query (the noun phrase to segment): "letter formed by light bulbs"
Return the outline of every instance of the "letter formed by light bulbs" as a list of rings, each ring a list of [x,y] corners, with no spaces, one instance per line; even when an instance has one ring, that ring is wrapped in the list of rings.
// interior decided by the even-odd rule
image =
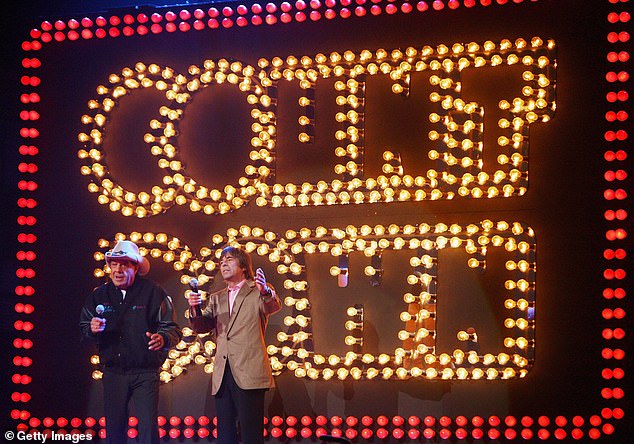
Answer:
[[[97,86],[98,98],[88,101],[88,112],[80,119],[86,128],[77,136],[82,146],[77,155],[83,162],[80,173],[90,177],[89,192],[97,194],[99,203],[126,216],[142,218],[162,213],[175,205],[188,206],[191,211],[206,214],[226,214],[254,201],[257,206],[278,207],[435,200],[459,198],[491,198],[524,195],[528,186],[528,129],[534,122],[549,122],[555,111],[556,58],[554,41],[534,37],[528,41],[522,38],[492,42],[412,47],[388,51],[384,49],[322,53],[312,56],[260,59],[255,66],[225,59],[205,60],[201,66],[192,65],[184,75],[171,68],[141,62],[109,76],[108,84]],[[177,137],[179,124],[197,93],[212,85],[230,84],[242,93],[250,110],[252,136],[245,160],[244,174],[233,183],[215,188],[188,175],[180,158]],[[429,120],[434,128],[427,135],[431,145],[426,155],[439,166],[417,175],[403,164],[397,150],[387,150],[382,154],[384,174],[367,178],[364,173],[365,94],[366,80],[372,76],[389,76],[393,93],[407,96],[412,86],[412,74],[430,72]],[[338,160],[334,167],[335,178],[297,184],[276,182],[277,119],[280,111],[271,92],[280,81],[297,82],[302,92],[298,100],[300,132],[296,138],[302,143],[311,143],[318,124],[314,119],[314,99],[317,79],[334,78],[337,111],[335,119],[340,128],[333,134],[334,152]],[[160,169],[165,171],[163,182],[141,192],[133,192],[118,182],[106,163],[104,129],[121,101],[138,89],[153,88],[163,92],[169,103],[160,107],[144,138]],[[516,96],[502,99],[498,105],[501,116],[496,129],[497,147],[484,147],[483,106],[462,97],[461,73],[467,69],[522,66],[521,87]],[[495,167],[485,165],[483,154],[485,148],[498,153]]]
[[[163,233],[120,233],[115,236],[117,240],[126,238],[139,243],[141,252],[156,259],[161,258],[181,274],[180,282],[185,286],[195,277],[202,287],[214,279],[223,245],[230,244],[238,246],[270,262],[285,280],[280,295],[292,314],[283,317],[283,328],[276,334],[277,342],[267,347],[275,374],[291,371],[295,376],[314,380],[343,379],[401,379],[416,378],[453,380],[470,379],[512,379],[526,377],[534,359],[535,315],[534,311],[536,268],[534,231],[520,222],[482,220],[479,224],[462,225],[437,223],[433,226],[425,223],[402,225],[349,225],[343,228],[328,228],[324,227],[289,229],[283,234],[245,225],[229,229],[225,235],[217,234],[211,237],[211,245],[204,247],[196,254],[178,239]],[[318,254],[332,256],[332,263],[340,263],[339,257],[359,254],[375,265],[374,257],[396,251],[410,252],[410,269],[403,277],[403,309],[399,317],[403,325],[397,336],[402,346],[376,354],[363,353],[363,332],[364,308],[362,304],[352,305],[347,309],[346,336],[341,339],[349,350],[342,356],[321,350],[313,335],[312,302],[323,295],[311,294],[307,255]],[[437,338],[436,319],[450,314],[437,311],[437,301],[444,296],[438,293],[438,252],[443,249],[457,249],[466,253],[468,269],[484,269],[487,265],[487,254],[496,248],[510,257],[504,264],[506,280],[500,292],[504,294],[504,309],[508,315],[503,324],[509,333],[501,345],[505,351],[496,353],[471,349],[467,346],[457,348],[450,354],[436,351]],[[181,374],[190,362],[202,365],[211,373],[215,346],[204,334],[196,340],[193,331],[187,330],[185,339],[172,350],[164,364],[161,379],[166,382]],[[102,261],[111,243],[102,238],[94,260]],[[454,332],[460,343],[469,341],[470,335],[464,331]],[[107,268],[97,268],[94,275],[101,278],[107,274]],[[403,270],[382,270],[384,274]],[[340,276],[330,268],[334,279]],[[370,279],[375,275],[365,272]]]

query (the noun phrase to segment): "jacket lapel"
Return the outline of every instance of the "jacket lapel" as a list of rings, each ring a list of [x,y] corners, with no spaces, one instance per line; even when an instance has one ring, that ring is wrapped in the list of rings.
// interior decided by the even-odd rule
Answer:
[[[226,288],[219,294],[218,305],[218,312],[217,316],[222,317],[218,321],[224,325],[229,325],[229,300],[228,289]]]

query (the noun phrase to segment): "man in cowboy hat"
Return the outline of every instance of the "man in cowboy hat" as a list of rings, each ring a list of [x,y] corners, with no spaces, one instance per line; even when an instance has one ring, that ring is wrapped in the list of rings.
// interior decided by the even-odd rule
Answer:
[[[104,365],[103,380],[107,442],[113,444],[127,443],[128,405],[130,399],[134,399],[140,441],[147,444],[159,443],[157,422],[159,383],[159,370],[166,358],[168,349],[180,341],[182,334],[175,321],[172,301],[162,288],[152,281],[142,277],[149,272],[150,265],[135,243],[122,239],[105,256],[110,272],[110,281],[98,287],[88,296],[81,313],[80,326],[83,338],[94,340],[99,348],[100,362]]]
[[[263,271],[258,268],[254,276],[250,255],[242,249],[229,246],[223,249],[220,259],[220,272],[228,287],[210,295],[208,303],[201,315],[195,316],[195,310],[201,303],[201,293],[191,293],[188,297],[191,323],[197,333],[213,331],[217,345],[212,378],[212,394],[215,398],[218,422],[218,444],[236,444],[241,441],[245,444],[263,443],[263,424],[265,391],[275,386],[264,339],[264,335],[269,315],[281,310],[281,302],[274,289],[267,284]],[[240,424],[240,436],[236,425],[236,419]]]

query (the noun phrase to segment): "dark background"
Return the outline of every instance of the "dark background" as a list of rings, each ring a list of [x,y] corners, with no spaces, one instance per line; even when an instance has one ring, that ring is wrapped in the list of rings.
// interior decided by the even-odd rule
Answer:
[[[623,407],[630,416],[631,376],[627,373],[625,401],[603,401],[599,389],[613,384],[601,379],[602,328],[620,325],[602,320],[600,311],[608,304],[602,299],[604,231],[615,227],[603,221],[603,210],[614,207],[603,200],[603,171],[615,167],[603,162],[606,101],[607,42],[607,3],[565,0],[388,16],[235,29],[48,44],[37,56],[43,60],[40,113],[39,167],[35,232],[38,236],[33,323],[33,382],[27,389],[34,397],[27,407],[36,417],[99,415],[99,387],[90,380],[89,349],[79,345],[76,319],[85,295],[99,282],[92,277],[97,239],[131,231],[165,231],[180,238],[195,250],[210,243],[211,235],[244,224],[282,232],[287,228],[400,223],[476,223],[484,219],[520,221],[536,229],[538,250],[536,362],[528,377],[521,381],[465,382],[306,382],[284,374],[267,399],[267,415],[467,415],[566,416],[599,414],[601,407]],[[523,197],[321,208],[257,209],[253,204],[226,216],[205,217],[177,207],[158,217],[143,220],[127,219],[103,209],[86,189],[87,179],[79,174],[77,133],[81,130],[79,119],[95,89],[110,74],[141,59],[182,70],[207,58],[234,57],[253,64],[260,57],[312,54],[323,51],[374,49],[533,37],[537,35],[557,40],[557,110],[551,123],[532,125],[529,190]],[[98,12],[131,5],[127,2],[109,2],[107,9],[94,2],[24,3],[5,14],[3,71],[6,108],[2,108],[2,257],[1,282],[2,350],[10,352],[2,365],[3,403],[15,388],[5,386],[14,370],[11,364],[16,279],[16,216],[18,147],[20,54],[19,43],[43,18],[96,16]],[[202,92],[187,109],[179,142],[190,175],[219,187],[241,173],[248,143],[244,101],[235,92],[223,88]],[[380,151],[393,146],[403,153],[406,171],[421,172],[426,166],[426,76],[414,81],[410,101],[390,94],[387,83],[375,78],[368,84],[367,161],[366,177],[376,176]],[[320,338],[336,353],[340,352],[345,306],[360,300],[373,308],[368,320],[378,330],[367,351],[394,349],[401,290],[389,282],[377,289],[360,286],[362,265],[352,272],[349,293],[337,293],[323,260],[315,259],[315,289],[311,296],[328,311],[329,319],[315,319],[315,327],[334,334]],[[106,139],[109,166],[123,185],[134,190],[146,189],[162,177],[141,139],[162,98],[150,91],[139,93],[114,112],[111,130]],[[447,285],[443,317],[446,331],[456,331],[464,319],[481,320],[485,334],[500,335],[502,293],[489,290],[498,277],[492,272]],[[302,148],[289,137],[280,139],[277,180],[281,183],[334,178],[330,110],[324,107],[316,145]],[[206,393],[209,378],[196,367],[162,389],[161,415],[214,414]],[[500,98],[515,93],[505,75],[490,69],[465,72],[463,95],[494,111]],[[151,277],[161,283],[176,300],[180,323],[185,306],[177,274],[154,260]],[[282,105],[293,100],[291,86],[280,90],[280,130],[290,131],[294,114]],[[617,434],[604,442],[625,442],[631,418],[616,423]],[[286,313],[271,318],[270,344]],[[624,344],[627,369],[631,360],[631,328]],[[446,256],[447,270],[457,270],[463,259]],[[278,289],[282,285],[269,264],[255,262],[265,268]],[[495,128],[495,113],[486,116],[485,128]],[[317,87],[328,104],[330,87]],[[389,255],[395,269],[403,258]]]

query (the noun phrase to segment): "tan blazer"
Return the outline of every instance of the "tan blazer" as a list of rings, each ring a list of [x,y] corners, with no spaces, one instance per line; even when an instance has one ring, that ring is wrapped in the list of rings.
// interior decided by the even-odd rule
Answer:
[[[226,363],[228,362],[237,385],[243,389],[261,389],[274,387],[274,383],[264,337],[269,315],[281,310],[281,302],[274,290],[272,296],[262,297],[253,280],[247,280],[240,290],[236,297],[231,315],[229,315],[229,307],[228,292],[226,288],[210,295],[208,304],[203,312],[203,316],[192,319],[192,325],[197,334],[209,331],[214,332],[217,347],[212,378],[212,396],[217,393],[221,385]]]

